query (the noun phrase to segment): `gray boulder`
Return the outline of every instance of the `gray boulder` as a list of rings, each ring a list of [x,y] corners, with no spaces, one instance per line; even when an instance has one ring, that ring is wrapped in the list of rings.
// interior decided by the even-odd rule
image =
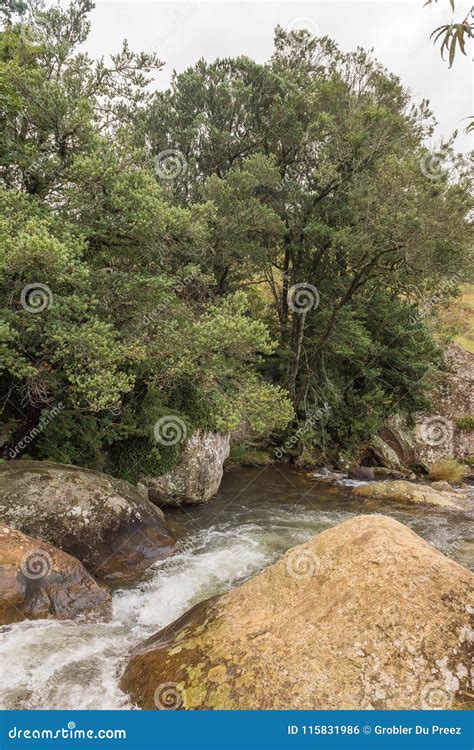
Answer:
[[[156,560],[168,555],[174,545],[174,540],[159,509],[144,497],[132,484],[102,473],[73,466],[37,461],[18,460],[9,462],[0,467],[0,522],[38,539],[46,541],[80,560],[89,572],[101,579],[133,577],[148,567]]]
[[[161,477],[144,477],[141,481],[148,488],[150,500],[158,505],[202,504],[206,502],[218,492],[223,474],[223,465],[230,452],[230,436],[226,434],[201,431],[196,431],[188,441],[184,449],[179,465]]]
[[[407,419],[403,416],[398,414],[390,417],[380,431],[378,436],[374,439],[372,447],[375,455],[380,464],[385,467],[401,471],[406,471],[406,468],[416,463],[414,430],[408,425]]]

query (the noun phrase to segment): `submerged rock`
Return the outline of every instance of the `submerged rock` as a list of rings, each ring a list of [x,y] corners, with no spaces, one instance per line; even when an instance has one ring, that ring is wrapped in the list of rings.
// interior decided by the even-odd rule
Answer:
[[[442,492],[428,485],[415,484],[404,480],[399,480],[395,481],[378,482],[353,488],[353,494],[360,497],[380,499],[403,503],[433,505],[439,506],[444,508],[457,509],[462,509],[462,501],[453,490],[453,493]]]
[[[448,482],[443,480],[444,481],[435,481],[430,483],[430,486],[434,489],[443,492],[447,492],[451,493],[455,492],[455,490]]]
[[[226,709],[405,709],[462,707],[469,699],[469,673],[472,662],[472,613],[474,605],[474,575],[443,555],[401,523],[384,516],[374,515],[353,518],[288,551],[280,561],[232,591],[201,604],[134,650],[120,685],[141,708]]]
[[[109,616],[110,612],[111,599],[108,593],[98,585],[78,560],[54,547],[25,535],[4,525],[0,525],[0,626],[28,619],[50,618],[59,619],[74,619],[78,617],[101,618]]]
[[[313,472],[307,474],[307,476],[316,479],[319,483],[328,484],[336,484],[348,476],[342,472],[335,472],[323,467]]]
[[[372,467],[364,466],[357,467],[351,467],[348,472],[348,476],[352,479],[370,481],[374,480],[374,470]]]
[[[201,431],[196,431],[188,441],[184,449],[179,465],[161,477],[147,477],[142,479],[143,484],[148,487],[150,500],[159,505],[201,504],[206,502],[218,492],[223,475],[223,465],[230,453],[230,435]]]
[[[155,505],[144,498],[132,484],[98,472],[67,465],[21,460],[9,462],[0,467],[0,521],[29,535],[46,541],[79,559],[92,574],[102,579],[116,577],[133,576],[147,568],[156,560],[169,554],[174,544],[174,540],[164,520],[163,514]]]
[[[389,478],[394,480],[398,479],[402,479],[415,480],[417,475],[411,472],[404,472],[395,470],[385,467],[378,467],[374,467],[374,471],[375,477],[384,477]]]

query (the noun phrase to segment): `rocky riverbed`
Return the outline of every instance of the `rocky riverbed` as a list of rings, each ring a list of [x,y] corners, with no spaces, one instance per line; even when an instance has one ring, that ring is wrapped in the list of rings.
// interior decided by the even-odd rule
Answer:
[[[6,678],[0,687],[0,705],[4,708],[131,708],[133,704],[129,696],[122,691],[119,682],[132,650],[147,638],[174,621],[196,604],[233,588],[278,560],[289,548],[307,541],[320,532],[362,514],[383,513],[405,524],[443,553],[466,567],[474,568],[472,524],[474,517],[471,511],[385,503],[376,499],[366,500],[352,496],[351,487],[327,486],[302,473],[276,467],[238,469],[227,472],[218,495],[206,505],[173,510],[166,515],[178,539],[174,553],[166,559],[157,560],[135,585],[120,586],[113,591],[111,621],[90,624],[85,622],[26,621],[0,628],[0,656]]]

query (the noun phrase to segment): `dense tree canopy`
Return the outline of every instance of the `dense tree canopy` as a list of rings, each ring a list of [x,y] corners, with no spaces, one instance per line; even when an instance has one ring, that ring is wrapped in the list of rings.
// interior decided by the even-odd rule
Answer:
[[[0,288],[5,310],[0,327],[3,443],[6,457],[57,403],[62,408],[29,446],[27,454],[94,466],[110,460],[111,470],[134,480],[139,469],[160,472],[177,460],[180,446],[157,443],[153,425],[164,415],[177,415],[189,433],[199,427],[235,432],[242,440],[279,444],[303,423],[307,425],[299,446],[314,457],[363,448],[388,415],[400,409],[410,412],[425,405],[426,376],[438,360],[438,349],[419,309],[433,295],[453,294],[470,267],[469,174],[467,160],[455,155],[449,141],[434,155],[423,145],[434,124],[426,102],[415,108],[400,82],[363,50],[343,55],[331,40],[276,29],[274,57],[262,66],[247,58],[204,61],[174,77],[169,91],[152,93],[149,84],[162,65],[156,55],[133,54],[126,45],[109,61],[92,61],[79,47],[88,35],[90,0],[75,0],[67,10],[36,5],[26,16],[20,4],[11,4],[0,37],[0,203],[1,209]]]

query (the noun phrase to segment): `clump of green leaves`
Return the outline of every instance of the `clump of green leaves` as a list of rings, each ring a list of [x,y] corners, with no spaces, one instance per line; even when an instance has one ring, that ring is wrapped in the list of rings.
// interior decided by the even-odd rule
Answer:
[[[458,417],[454,420],[458,428],[465,431],[470,431],[474,430],[474,416],[470,415],[462,417]]]
[[[458,48],[465,57],[467,55],[466,48],[466,40],[474,38],[474,25],[471,20],[474,16],[474,10],[471,8],[465,18],[462,22],[453,22],[449,24],[444,24],[434,30],[431,35],[435,44],[441,39],[441,45],[440,50],[443,60],[445,53],[448,53],[449,67],[452,67],[455,57]],[[453,13],[455,9],[455,0],[449,0]],[[427,5],[431,5],[433,0],[428,0]]]

